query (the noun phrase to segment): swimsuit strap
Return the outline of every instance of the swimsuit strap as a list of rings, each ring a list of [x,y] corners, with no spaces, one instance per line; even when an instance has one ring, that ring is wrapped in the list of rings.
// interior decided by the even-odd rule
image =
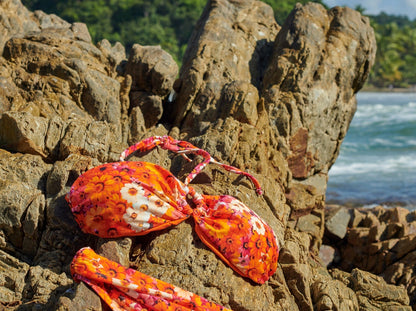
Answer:
[[[154,136],[143,140],[131,146],[121,153],[120,161],[124,161],[128,156],[137,151],[144,152],[150,151],[159,146],[164,149],[172,151],[182,155],[187,161],[191,161],[185,154],[190,153],[202,156],[205,160],[197,165],[186,178],[184,183],[187,185],[203,170],[208,163],[216,164],[233,173],[244,175],[252,181],[256,189],[256,193],[260,195],[264,194],[257,179],[252,175],[237,168],[217,161],[206,151],[195,146],[188,142],[184,141],[176,140],[169,136]]]

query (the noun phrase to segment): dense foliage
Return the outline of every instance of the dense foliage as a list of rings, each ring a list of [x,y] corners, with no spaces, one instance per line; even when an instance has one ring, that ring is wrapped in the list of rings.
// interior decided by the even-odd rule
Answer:
[[[416,84],[416,20],[410,21],[407,17],[399,16],[393,16],[382,13],[378,15],[369,17],[376,33],[377,47],[377,52],[376,61],[370,76],[369,83],[377,87],[385,87],[389,86],[400,87],[408,87]]]
[[[176,60],[180,63],[192,30],[203,10],[207,0],[65,0],[50,1],[46,0],[23,0],[24,4],[31,10],[39,9],[49,13],[55,13],[70,22],[80,21],[87,24],[92,37],[95,42],[105,38],[113,42],[119,41],[125,45],[128,50],[135,42],[145,45],[160,45],[174,56]],[[369,84],[379,87],[396,86],[405,87],[416,84],[416,20],[412,21],[405,17],[389,15],[382,13],[376,16],[369,16],[376,33],[378,48],[376,62],[369,79]],[[278,24],[282,24],[296,2],[305,3],[309,0],[263,0],[273,7]],[[323,0],[313,0],[321,4]],[[363,7],[357,7],[361,12]]]

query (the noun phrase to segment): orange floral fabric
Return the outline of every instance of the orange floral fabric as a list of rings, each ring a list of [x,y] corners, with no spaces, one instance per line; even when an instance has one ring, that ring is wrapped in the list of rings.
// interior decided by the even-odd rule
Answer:
[[[87,171],[76,180],[66,198],[70,205],[76,220],[83,231],[105,238],[142,235],[155,230],[160,230],[183,221],[192,214],[192,210],[186,200],[189,189],[168,171],[157,165],[145,162],[118,162],[101,165]]]
[[[192,310],[201,311],[231,311],[231,310],[209,301],[202,297],[160,280],[154,278],[133,269],[126,268],[97,254],[90,248],[83,248],[77,252],[71,264],[71,273],[75,281],[82,281],[86,283],[115,311],[153,310],[162,311],[188,311]]]
[[[265,282],[276,271],[279,251],[279,245],[272,229],[256,214],[240,201],[230,196],[211,196],[198,194],[188,183],[210,162],[220,165],[229,171],[249,177],[256,187],[257,192],[261,193],[260,185],[253,176],[236,168],[217,162],[205,151],[185,142],[173,140],[169,137],[152,137],[142,141],[123,152],[122,159],[137,150],[147,151],[157,146],[184,154],[190,152],[203,156],[206,159],[195,168],[183,183],[162,167],[148,162],[121,162],[104,164],[87,171],[76,180],[66,198],[69,203],[76,220],[83,231],[105,238],[112,237],[143,235],[156,230],[160,230],[179,223],[192,215],[196,224],[195,229],[201,240],[225,262],[239,274],[261,284]],[[188,199],[192,201],[194,209],[188,204]]]
[[[272,229],[253,211],[240,201],[231,196],[226,195],[220,196],[213,196],[203,195],[206,206],[194,209],[193,216],[196,222],[196,231],[201,240],[223,260],[238,273],[243,276],[249,278],[258,283],[263,284],[277,270],[278,248],[278,243]]]

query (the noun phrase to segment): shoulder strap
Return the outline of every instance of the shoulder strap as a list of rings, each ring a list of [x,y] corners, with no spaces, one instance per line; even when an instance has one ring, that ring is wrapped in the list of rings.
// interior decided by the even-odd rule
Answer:
[[[143,140],[131,146],[121,153],[120,161],[125,161],[126,158],[136,151],[143,152],[151,151],[158,146],[164,149],[172,151],[182,155],[186,159],[190,161],[186,154],[191,153],[202,156],[205,160],[197,165],[187,177],[184,183],[187,185],[203,170],[208,163],[216,164],[231,172],[245,176],[251,180],[256,188],[256,193],[261,196],[263,192],[260,185],[256,178],[250,174],[237,168],[217,161],[206,151],[195,146],[188,142],[184,141],[176,140],[169,136],[154,136]]]

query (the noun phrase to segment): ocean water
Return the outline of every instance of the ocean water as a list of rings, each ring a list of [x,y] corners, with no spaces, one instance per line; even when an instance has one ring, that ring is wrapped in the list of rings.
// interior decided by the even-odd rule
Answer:
[[[327,191],[327,202],[357,205],[399,205],[404,206],[412,210],[416,209],[416,93],[375,93],[359,92],[357,96],[358,105],[357,110],[341,148],[340,154],[335,163],[329,171],[329,179]]]

